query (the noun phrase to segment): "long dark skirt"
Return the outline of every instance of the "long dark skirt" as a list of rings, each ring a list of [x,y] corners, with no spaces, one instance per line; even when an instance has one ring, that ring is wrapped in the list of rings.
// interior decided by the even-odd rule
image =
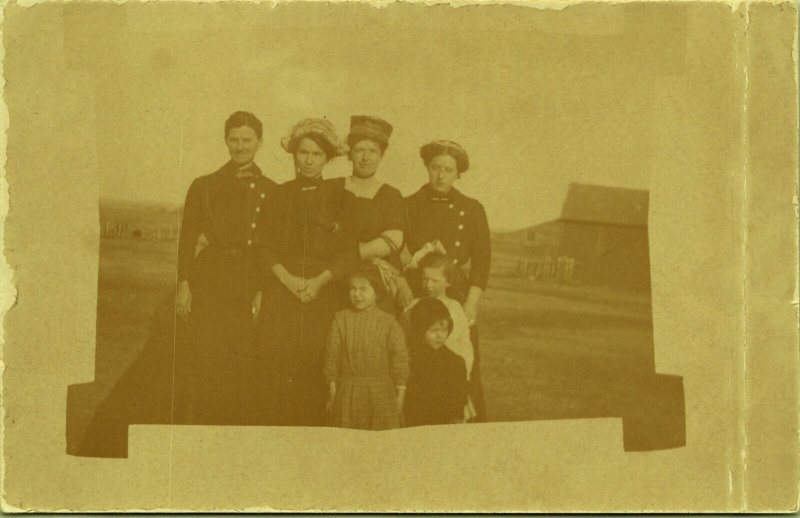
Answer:
[[[264,374],[266,360],[264,352],[258,348],[255,319],[252,313],[252,301],[260,287],[260,281],[254,256],[246,252],[235,252],[209,247],[198,255],[194,277],[191,282],[192,304],[189,326],[189,338],[183,347],[177,348],[175,361],[174,408],[176,422],[199,424],[259,424],[263,422],[266,405]]]
[[[268,366],[266,378],[269,388],[269,422],[274,425],[319,426],[326,424],[325,405],[328,391],[322,374],[323,356],[333,316],[340,299],[336,289],[339,283],[332,283],[322,289],[314,302],[303,304],[282,285],[276,281],[268,283],[259,331],[259,344],[266,352]]]
[[[71,454],[107,457],[123,457],[127,455],[127,429],[129,424],[206,424],[229,425],[264,424],[266,404],[264,373],[265,356],[257,350],[255,326],[251,312],[251,304],[259,284],[253,259],[245,254],[232,254],[215,248],[206,248],[198,255],[196,274],[192,280],[192,311],[188,323],[176,316],[175,291],[169,293],[153,313],[147,341],[138,357],[121,373],[96,373],[99,381],[70,388],[80,401],[100,399],[91,409],[73,408],[71,412],[92,413],[85,426],[79,424],[77,418],[67,419],[76,429],[68,445]]]
[[[483,387],[481,379],[481,367],[479,341],[479,335],[477,325],[473,325],[470,329],[470,338],[473,346],[474,358],[468,389],[469,395],[475,409],[476,415],[473,419],[474,422],[486,422],[486,411],[483,391]]]

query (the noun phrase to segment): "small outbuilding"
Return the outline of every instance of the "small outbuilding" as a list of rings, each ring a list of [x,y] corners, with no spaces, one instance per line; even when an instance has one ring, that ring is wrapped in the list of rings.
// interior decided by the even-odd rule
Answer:
[[[648,235],[648,191],[595,185],[571,183],[559,219],[512,232],[496,233],[492,237],[494,256],[493,274],[518,276],[536,279],[544,279],[586,285],[607,286],[627,289],[650,290],[650,269]]]

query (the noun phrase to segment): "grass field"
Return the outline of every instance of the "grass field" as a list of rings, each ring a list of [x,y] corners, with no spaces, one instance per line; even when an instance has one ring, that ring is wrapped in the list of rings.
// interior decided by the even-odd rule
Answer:
[[[645,398],[630,387],[629,378],[643,371],[652,373],[653,352],[651,314],[649,295],[585,287],[538,284],[532,281],[512,278],[495,278],[484,296],[479,321],[483,381],[489,420],[500,421],[617,415],[614,410],[632,398]],[[175,278],[176,242],[127,239],[102,239],[98,291],[97,351],[96,359],[97,381],[112,382],[135,358],[146,344],[152,315],[172,296]]]
[[[617,415],[620,407],[635,398],[645,398],[630,384],[631,378],[642,372],[652,372],[653,353],[651,313],[648,295],[594,290],[589,288],[553,286],[534,287],[516,285],[511,278],[494,284],[508,284],[512,286],[490,288],[485,295],[480,316],[481,350],[487,411],[491,420],[498,421]]]

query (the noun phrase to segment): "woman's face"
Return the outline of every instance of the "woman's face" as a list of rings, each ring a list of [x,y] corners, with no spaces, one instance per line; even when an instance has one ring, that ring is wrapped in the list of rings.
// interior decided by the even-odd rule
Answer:
[[[436,192],[444,194],[448,193],[452,187],[455,181],[459,176],[456,159],[451,156],[446,154],[442,154],[432,159],[428,164],[429,184]]]
[[[258,137],[254,129],[248,126],[242,126],[240,127],[232,128],[228,133],[226,137],[226,143],[232,161],[239,165],[247,165],[253,161],[256,153],[261,145],[261,141]]]
[[[351,150],[349,157],[353,164],[353,175],[359,178],[370,178],[375,174],[382,159],[383,154],[381,148],[377,142],[368,139],[362,140],[355,144]]]
[[[375,290],[367,279],[359,277],[352,277],[350,280],[349,294],[351,303],[356,310],[361,310],[369,308],[375,305],[377,296]]]
[[[297,176],[301,176],[307,178],[315,178],[320,175],[324,166],[327,162],[327,156],[324,150],[313,140],[309,138],[303,138],[298,144],[294,156],[295,167]]]

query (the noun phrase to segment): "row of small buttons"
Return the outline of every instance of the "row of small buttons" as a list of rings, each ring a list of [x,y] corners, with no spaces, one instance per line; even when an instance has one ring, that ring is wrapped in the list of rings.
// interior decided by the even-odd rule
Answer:
[[[459,231],[463,231],[464,227],[463,223],[460,223],[457,227]],[[461,241],[455,241],[454,245],[457,247],[461,247]],[[462,210],[459,213],[460,218],[465,216],[465,212],[466,211]],[[454,259],[452,263],[458,265],[458,259]],[[449,204],[449,208],[453,209],[454,208],[454,204]]]
[[[253,181],[249,185],[250,189],[255,189],[256,185]],[[258,214],[261,210],[260,204],[256,206],[255,211]],[[248,239],[246,244],[250,247],[253,243],[252,239]],[[255,229],[257,225],[255,221],[251,223],[251,229]],[[266,193],[260,193],[260,198],[263,199],[266,197]]]

